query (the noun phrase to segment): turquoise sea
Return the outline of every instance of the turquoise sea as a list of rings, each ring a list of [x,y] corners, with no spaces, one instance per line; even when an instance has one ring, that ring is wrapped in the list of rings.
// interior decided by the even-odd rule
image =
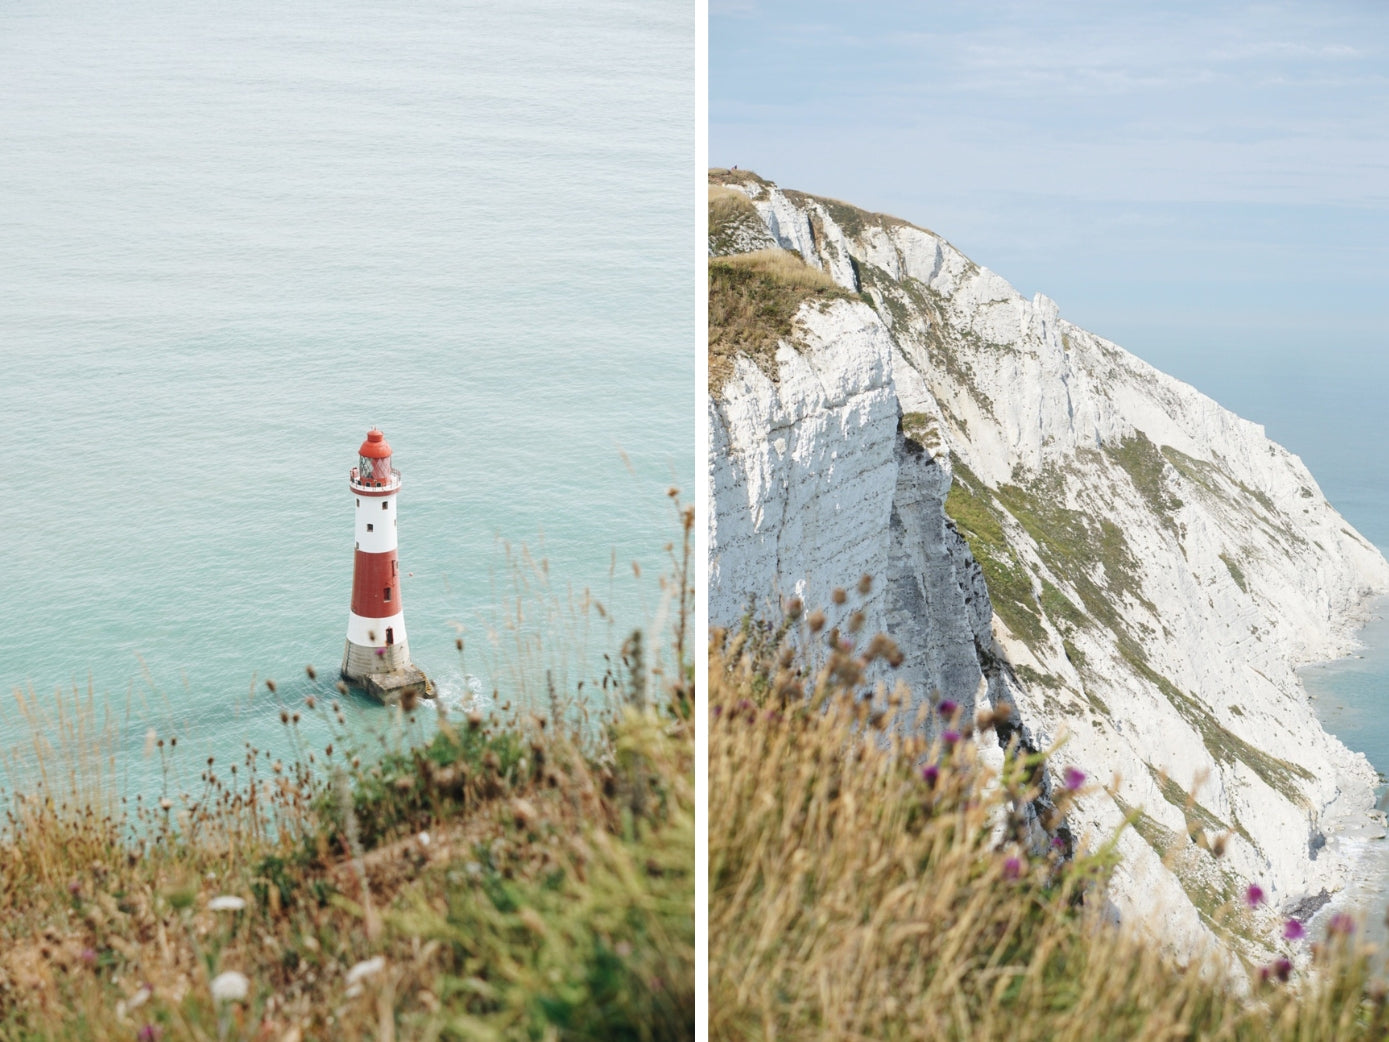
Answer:
[[[61,1],[0,8],[0,346],[4,389],[0,596],[0,746],[10,767],[0,785],[25,787],[29,727],[18,701],[52,709],[57,691],[88,693],[118,739],[117,773],[138,792],[164,784],[143,747],[149,730],[180,739],[195,774],[202,756],[239,757],[245,745],[290,752],[279,712],[336,681],[348,617],[354,514],[346,476],[368,427],[384,429],[403,475],[399,529],[403,603],[414,660],[437,680],[446,705],[511,699],[545,667],[570,683],[603,670],[601,655],[660,612],[664,546],[679,536],[668,486],[693,499],[694,335],[694,7],[682,0],[462,2],[192,5],[156,0],[117,5]],[[525,617],[545,630],[543,644],[511,637],[520,574]],[[349,698],[352,727],[386,726],[387,710]],[[588,591],[604,610],[565,607]]]

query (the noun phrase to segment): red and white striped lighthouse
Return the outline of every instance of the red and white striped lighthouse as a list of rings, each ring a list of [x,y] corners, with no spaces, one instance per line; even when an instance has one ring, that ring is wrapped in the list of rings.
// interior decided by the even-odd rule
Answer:
[[[397,551],[396,497],[401,485],[400,472],[392,467],[392,450],[379,429],[372,428],[358,450],[358,465],[350,471],[350,487],[355,499],[355,557],[351,607],[341,674],[347,680],[363,684],[371,693],[392,702],[413,689],[416,697],[432,695],[432,686],[411,663],[405,629]]]

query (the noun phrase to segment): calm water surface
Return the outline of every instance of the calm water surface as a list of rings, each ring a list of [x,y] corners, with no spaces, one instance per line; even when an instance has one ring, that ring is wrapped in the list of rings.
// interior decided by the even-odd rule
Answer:
[[[413,655],[454,705],[482,698],[532,667],[552,666],[571,679],[594,672],[624,631],[657,613],[664,545],[678,535],[667,486],[693,491],[693,6],[671,0],[376,5],[349,1],[329,7],[269,4],[11,4],[0,12],[0,336],[5,406],[0,523],[8,551],[0,577],[0,692],[26,691],[48,706],[56,689],[91,691],[120,731],[120,773],[141,791],[164,784],[141,748],[151,725],[198,756],[236,757],[246,744],[285,750],[278,709],[312,691],[305,664],[336,680],[350,597],[353,503],[345,479],[368,426],[384,428],[404,477],[399,533],[404,605]],[[526,594],[528,617],[586,589],[603,602],[608,619],[564,613],[542,650],[488,640],[516,590],[504,540],[546,560],[553,597]],[[0,749],[23,748],[29,728],[7,695],[0,717]],[[381,724],[384,710],[349,701],[353,724]],[[279,677],[277,696],[257,683]]]

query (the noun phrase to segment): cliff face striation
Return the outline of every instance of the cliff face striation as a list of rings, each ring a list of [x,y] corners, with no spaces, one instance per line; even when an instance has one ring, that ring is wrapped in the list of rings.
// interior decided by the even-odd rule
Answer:
[[[1389,589],[1389,563],[1336,513],[1300,461],[1265,437],[1263,430],[1105,340],[1067,322],[1044,295],[1028,300],[930,231],[833,201],[782,189],[748,172],[711,174],[710,621],[733,627],[750,611],[773,617],[788,596],[831,610],[831,591],[872,575],[873,591],[843,608],[865,610],[868,630],[893,635],[907,657],[897,674],[918,698],[949,697],[969,710],[1009,703],[1022,738],[1039,750],[1064,740],[1052,766],[1076,765],[1095,782],[1068,819],[1068,829],[1091,844],[1111,836],[1130,814],[1112,900],[1125,917],[1160,916],[1163,935],[1182,946],[1215,936],[1253,956],[1266,949],[1275,913],[1306,915],[1346,883],[1366,827],[1373,821],[1375,772],[1320,727],[1295,669],[1348,650],[1366,598]],[[1273,912],[1226,914],[1250,880],[1269,893]],[[1208,851],[1215,836],[1227,836],[1222,859]]]

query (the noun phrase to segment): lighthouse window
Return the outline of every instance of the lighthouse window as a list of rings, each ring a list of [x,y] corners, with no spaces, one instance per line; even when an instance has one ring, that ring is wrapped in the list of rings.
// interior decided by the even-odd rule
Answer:
[[[384,600],[388,602],[391,600],[391,594],[392,590],[390,586],[386,586],[384,590]]]
[[[356,498],[356,503],[357,507],[360,507],[360,498]]]
[[[367,531],[370,532],[374,530],[374,526],[372,523],[368,523],[366,526]]]
[[[383,510],[388,509],[389,505],[389,501],[383,501],[381,505]]]

